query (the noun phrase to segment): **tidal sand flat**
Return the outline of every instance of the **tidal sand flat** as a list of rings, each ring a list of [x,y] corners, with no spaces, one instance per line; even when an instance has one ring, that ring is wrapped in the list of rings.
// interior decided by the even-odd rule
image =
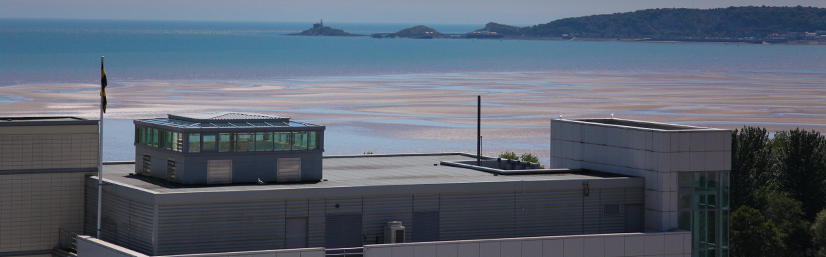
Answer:
[[[641,73],[617,72],[491,72],[324,77],[243,81],[111,81],[107,92],[109,103],[106,118],[118,120],[105,133],[105,137],[131,145],[131,127],[129,120],[163,116],[168,113],[222,111],[245,111],[291,117],[295,119],[328,126],[326,154],[345,154],[452,151],[473,152],[475,148],[476,95],[482,96],[484,154],[495,155],[505,150],[534,153],[547,162],[549,154],[549,118],[601,118],[616,117],[735,129],[745,125],[767,127],[770,131],[799,128],[823,131],[826,114],[826,91],[822,89],[826,74],[817,72],[727,72]],[[6,96],[0,110],[5,115],[70,115],[91,118],[98,118],[99,84],[21,84],[0,87],[0,95]],[[120,159],[131,159],[132,153],[120,148],[111,153]]]

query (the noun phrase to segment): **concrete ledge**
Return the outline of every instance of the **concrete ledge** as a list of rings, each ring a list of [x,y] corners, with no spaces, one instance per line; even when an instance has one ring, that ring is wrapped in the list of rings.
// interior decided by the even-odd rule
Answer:
[[[516,170],[505,170],[474,165],[461,163],[460,161],[443,161],[439,163],[442,165],[457,167],[471,169],[501,175],[517,175],[540,174],[560,174],[576,172],[581,170],[575,170],[563,168],[555,169],[538,169]]]
[[[687,231],[675,232],[637,233],[594,234],[582,235],[553,236],[470,240],[444,241],[391,244],[377,244],[365,246],[365,257],[429,257],[438,256],[463,257],[478,256],[501,257],[519,256],[528,257],[555,256],[573,257],[594,256],[662,256],[686,257],[691,256],[690,242],[691,233]]]
[[[77,250],[78,256],[89,257],[247,257],[251,256],[262,257],[324,257],[325,252],[325,248],[311,248],[289,249],[266,250],[233,252],[209,253],[174,255],[151,256],[134,251],[90,236],[80,235],[77,240]]]

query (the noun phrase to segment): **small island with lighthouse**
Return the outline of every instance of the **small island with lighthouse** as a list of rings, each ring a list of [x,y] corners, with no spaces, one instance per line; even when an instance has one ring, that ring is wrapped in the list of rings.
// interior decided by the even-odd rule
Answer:
[[[312,28],[303,31],[299,33],[286,34],[292,36],[365,36],[367,35],[352,34],[344,31],[340,29],[335,29],[324,25],[322,20],[318,23],[314,23]]]

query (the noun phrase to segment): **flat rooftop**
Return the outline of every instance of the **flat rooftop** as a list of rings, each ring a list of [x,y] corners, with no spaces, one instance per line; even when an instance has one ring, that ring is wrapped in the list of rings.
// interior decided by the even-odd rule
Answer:
[[[385,187],[396,188],[401,186],[424,185],[443,185],[451,187],[458,185],[473,185],[475,191],[486,191],[478,186],[478,183],[523,182],[540,182],[571,181],[573,186],[581,187],[581,180],[637,180],[642,185],[642,179],[609,173],[590,171],[574,171],[568,173],[518,175],[497,175],[472,169],[438,165],[442,161],[467,161],[476,159],[459,153],[441,154],[374,155],[358,156],[333,156],[323,158],[323,176],[326,181],[314,182],[251,184],[199,185],[186,185],[168,182],[160,179],[130,174],[135,172],[134,163],[114,164],[107,164],[103,166],[105,180],[154,194],[168,194],[239,191],[276,191],[302,189],[331,189]]]

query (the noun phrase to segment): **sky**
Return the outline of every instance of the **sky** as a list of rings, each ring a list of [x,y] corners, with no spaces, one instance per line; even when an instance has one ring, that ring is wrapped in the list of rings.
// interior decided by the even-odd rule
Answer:
[[[179,20],[228,21],[295,22],[313,22],[323,18],[326,22],[359,23],[410,23],[433,24],[483,24],[491,21],[514,25],[531,25],[549,22],[561,18],[632,11],[641,9],[681,7],[686,8],[715,8],[733,6],[761,5],[774,6],[803,6],[826,7],[826,0],[0,0],[0,18],[51,18],[76,19]]]

